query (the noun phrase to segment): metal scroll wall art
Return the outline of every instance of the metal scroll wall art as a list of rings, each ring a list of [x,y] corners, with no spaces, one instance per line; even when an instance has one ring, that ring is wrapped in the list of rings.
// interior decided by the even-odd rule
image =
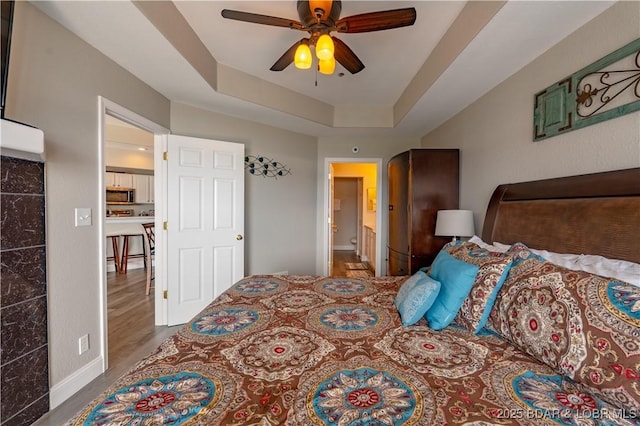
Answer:
[[[535,95],[534,108],[534,142],[640,110],[640,38],[632,42]]]
[[[245,157],[245,168],[250,174],[265,177],[275,177],[275,178],[291,174],[291,170],[283,164],[272,159],[260,155],[256,156],[250,155]]]

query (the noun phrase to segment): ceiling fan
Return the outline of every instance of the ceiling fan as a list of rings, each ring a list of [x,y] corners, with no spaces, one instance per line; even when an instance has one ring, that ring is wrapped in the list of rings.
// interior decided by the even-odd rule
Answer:
[[[378,31],[413,25],[416,19],[416,13],[415,8],[405,8],[366,13],[340,18],[341,8],[341,0],[297,0],[297,9],[300,21],[227,9],[223,9],[221,13],[224,18],[259,24],[282,27],[308,32],[309,36],[302,39],[290,47],[272,66],[269,70],[276,71],[282,71],[291,63],[300,68],[310,68],[312,61],[311,52],[309,46],[315,46],[319,71],[326,74],[332,74],[334,70],[336,61],[354,75],[366,67],[353,51],[343,42],[330,34],[331,32],[346,33],[358,33]]]

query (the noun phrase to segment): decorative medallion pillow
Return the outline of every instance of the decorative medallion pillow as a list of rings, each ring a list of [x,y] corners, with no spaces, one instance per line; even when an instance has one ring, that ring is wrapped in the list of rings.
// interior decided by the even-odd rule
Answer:
[[[412,325],[419,321],[434,302],[440,290],[441,284],[437,281],[428,276],[423,271],[419,271],[402,284],[402,285],[396,296],[394,303],[401,317],[401,321],[404,326]]]
[[[487,321],[497,295],[504,282],[511,267],[513,255],[504,253],[490,251],[474,243],[467,242],[457,245],[447,245],[444,249],[453,257],[463,262],[477,266],[478,270],[469,293],[463,302],[455,320],[456,323],[463,326],[473,333],[479,333]]]
[[[583,271],[574,271],[552,263],[529,258],[512,269],[495,303],[491,318],[494,329],[513,344],[560,373],[587,387],[603,399],[619,407],[640,412],[640,288],[624,282],[613,280]]]

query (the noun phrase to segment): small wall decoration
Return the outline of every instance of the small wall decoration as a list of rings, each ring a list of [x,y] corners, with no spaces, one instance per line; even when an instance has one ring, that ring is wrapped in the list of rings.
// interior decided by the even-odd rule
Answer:
[[[291,170],[283,164],[272,159],[260,155],[256,156],[250,155],[245,157],[245,167],[249,172],[250,174],[265,177],[277,177],[291,174]]]
[[[640,110],[640,38],[632,42],[555,84],[536,94],[534,101],[534,142]]]

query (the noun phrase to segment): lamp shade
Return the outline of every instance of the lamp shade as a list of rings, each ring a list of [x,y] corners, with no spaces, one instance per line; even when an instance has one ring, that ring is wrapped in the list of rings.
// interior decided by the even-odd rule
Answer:
[[[334,73],[336,62],[334,57],[331,58],[327,60],[319,60],[318,62],[319,72],[323,74],[327,74],[329,75]]]
[[[318,39],[316,43],[316,55],[319,60],[328,60],[334,57],[334,44],[332,38],[327,34],[322,34]]]
[[[437,212],[437,217],[435,231],[435,236],[467,237],[474,235],[474,231],[473,212],[470,210],[441,210]]]
[[[307,69],[311,68],[313,58],[312,57],[311,51],[308,45],[302,42],[297,48],[295,53],[294,60],[294,64],[296,68],[303,69]]]

